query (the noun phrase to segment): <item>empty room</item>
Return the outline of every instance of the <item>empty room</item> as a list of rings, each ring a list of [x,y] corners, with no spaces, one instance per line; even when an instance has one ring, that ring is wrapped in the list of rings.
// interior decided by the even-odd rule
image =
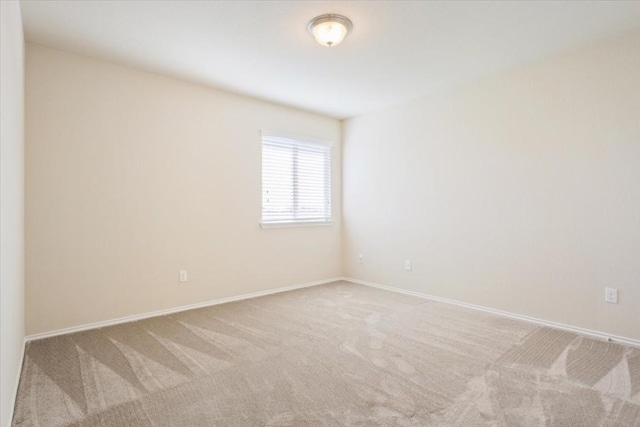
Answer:
[[[0,427],[245,426],[640,427],[640,1],[59,1],[1,0],[0,33],[1,162]]]

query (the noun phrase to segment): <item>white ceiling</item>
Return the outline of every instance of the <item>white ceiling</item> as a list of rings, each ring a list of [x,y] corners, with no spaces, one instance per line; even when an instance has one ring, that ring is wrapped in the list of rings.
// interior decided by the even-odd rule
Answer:
[[[640,27],[640,1],[615,1],[461,2],[379,1],[375,2],[336,1],[28,1],[21,2],[26,39],[31,42],[110,61],[340,118],[345,118],[432,93],[520,63],[533,61],[579,45],[622,34]],[[344,14],[354,22],[354,30],[340,46],[330,48],[319,46],[307,32],[306,25],[312,17],[329,12]]]

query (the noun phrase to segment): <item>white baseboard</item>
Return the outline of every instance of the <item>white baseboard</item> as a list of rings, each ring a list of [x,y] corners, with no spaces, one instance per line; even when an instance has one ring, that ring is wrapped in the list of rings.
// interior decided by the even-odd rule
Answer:
[[[440,297],[430,295],[398,288],[346,277],[341,277],[342,280],[354,283],[399,293],[422,298],[460,306],[481,311],[500,316],[524,321],[550,327],[564,330],[596,338],[615,342],[636,347],[640,347],[640,340],[624,337],[614,335],[569,325],[528,316],[491,308]]]
[[[614,341],[623,344],[640,347],[640,340],[605,333],[528,316],[491,308],[426,294],[347,277],[335,277],[333,278],[273,289],[213,300],[135,315],[67,328],[26,336],[25,343],[29,341],[114,325],[199,308],[259,297],[328,283],[341,280],[394,292],[451,304],[485,312],[500,316],[511,318],[569,331],[601,339]],[[22,350],[24,358],[24,346]]]
[[[61,329],[30,335],[25,337],[25,341],[29,341],[93,329],[155,317],[184,311],[199,308],[217,305],[236,301],[243,300],[284,292],[319,285],[341,280],[341,276],[333,278],[273,289],[235,296],[182,306],[140,314],[134,315],[103,321]]]

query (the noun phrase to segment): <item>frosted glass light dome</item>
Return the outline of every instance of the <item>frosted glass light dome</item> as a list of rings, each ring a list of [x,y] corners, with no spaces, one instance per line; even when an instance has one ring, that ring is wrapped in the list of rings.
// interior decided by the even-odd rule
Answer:
[[[352,22],[347,18],[341,15],[331,14],[325,14],[317,17],[310,21],[308,28],[309,33],[315,38],[317,42],[323,46],[332,47],[340,44],[353,27]]]

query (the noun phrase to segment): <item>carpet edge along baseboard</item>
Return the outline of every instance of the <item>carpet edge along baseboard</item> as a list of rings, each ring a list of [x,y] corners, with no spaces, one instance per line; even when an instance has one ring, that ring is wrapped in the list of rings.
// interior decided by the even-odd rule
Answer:
[[[640,348],[640,339],[635,339],[543,319],[455,300],[431,295],[349,277],[340,276],[331,278],[294,285],[212,300],[160,310],[96,322],[29,335],[25,337],[25,342],[88,330],[170,314],[198,308],[211,306],[285,292],[312,286],[316,286],[341,280],[361,285],[373,287],[420,298],[432,300],[464,307],[492,314],[559,329]]]
[[[315,286],[342,280],[346,280],[340,277],[326,279],[261,291],[222,298],[164,309],[111,319],[39,333],[29,335],[25,336],[25,342],[78,332],[101,328],[109,326],[141,320],[185,311],[200,308],[217,305],[254,298]]]
[[[549,327],[568,331],[583,335],[614,342],[621,344],[628,345],[640,348],[640,339],[636,339],[584,328],[562,323],[506,311],[450,299],[408,290],[353,278],[343,277],[341,279],[346,281],[389,291],[431,300],[455,305],[492,314],[499,316],[523,321]]]

